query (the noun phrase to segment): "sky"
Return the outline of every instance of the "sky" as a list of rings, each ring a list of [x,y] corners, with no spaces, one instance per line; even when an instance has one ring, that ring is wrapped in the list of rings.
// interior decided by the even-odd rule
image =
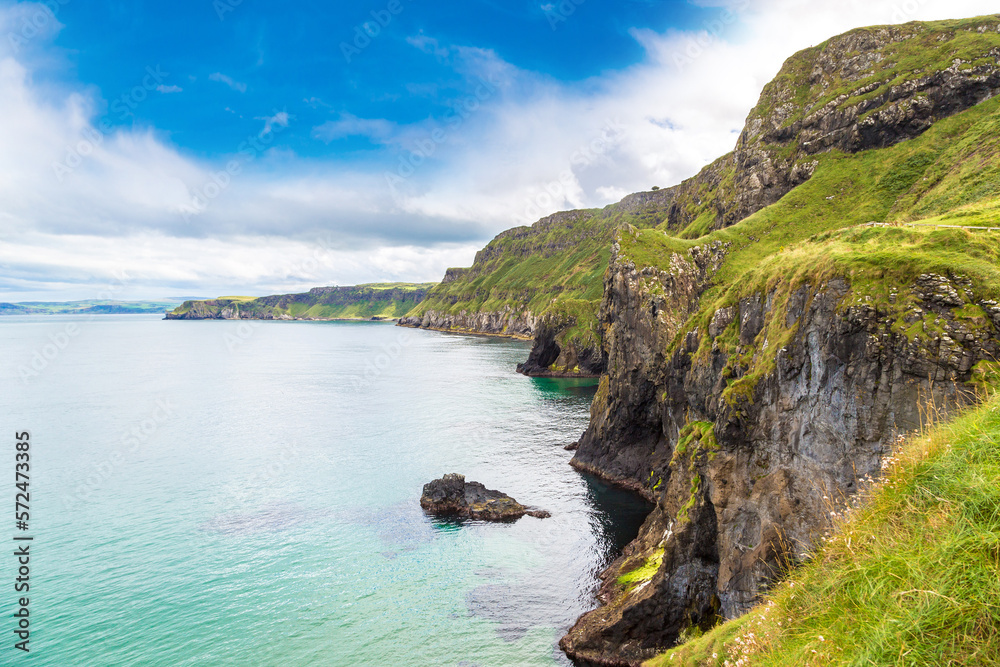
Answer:
[[[674,185],[732,149],[759,92],[792,53],[855,27],[996,13],[996,3],[978,0],[695,0],[671,2],[651,0],[365,0],[350,2],[231,0],[49,0],[41,3],[0,1],[0,301],[133,300],[185,296],[258,295],[303,291],[316,286],[396,281],[437,282],[449,266],[466,266],[495,234],[564,209],[605,206],[632,192]]]

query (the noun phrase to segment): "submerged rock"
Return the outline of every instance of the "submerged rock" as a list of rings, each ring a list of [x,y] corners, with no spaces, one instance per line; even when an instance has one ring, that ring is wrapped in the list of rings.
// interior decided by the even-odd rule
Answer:
[[[541,518],[552,516],[548,512],[527,507],[505,494],[498,491],[488,489],[480,482],[466,482],[464,476],[459,474],[448,474],[441,478],[424,485],[420,504],[425,511],[438,515],[453,516],[488,521],[514,521],[525,515]]]

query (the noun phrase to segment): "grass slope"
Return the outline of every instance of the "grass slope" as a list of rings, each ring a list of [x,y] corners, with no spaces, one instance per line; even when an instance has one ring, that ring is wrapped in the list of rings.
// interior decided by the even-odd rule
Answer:
[[[950,424],[941,425],[909,440],[895,457],[886,460],[884,478],[871,484],[867,498],[843,512],[831,507],[834,535],[801,567],[791,572],[762,605],[742,618],[724,624],[646,663],[647,667],[723,665],[783,667],[810,665],[1000,665],[1000,398],[996,397]]]
[[[655,254],[657,242],[670,251],[685,247],[684,241],[720,240],[733,242],[739,250],[719,282],[738,275],[762,257],[816,233],[872,221],[932,218],[974,224],[995,218],[996,209],[980,210],[968,206],[1000,192],[1000,174],[989,160],[1000,138],[995,122],[971,131],[961,123],[949,123],[952,134],[938,130],[935,142],[920,141],[921,150],[911,150],[908,142],[889,157],[875,150],[859,156],[833,153],[806,156],[820,162],[818,181],[792,201],[728,233],[707,235],[737,203],[737,171],[734,153],[723,156],[680,185],[659,192],[643,206],[628,205],[628,200],[605,209],[563,213],[500,235],[482,251],[471,269],[450,269],[447,278],[408,316],[421,317],[430,311],[448,315],[502,311],[548,317],[567,327],[557,340],[581,347],[595,347],[600,339],[597,316],[614,228],[627,223],[638,229],[657,227],[670,233],[672,241],[652,241],[652,232],[644,236],[645,249]],[[787,61],[778,76],[763,89],[758,105],[749,113],[747,128],[780,117],[784,127],[804,120],[828,104],[841,111],[868,101],[875,105],[864,113],[869,116],[894,104],[888,92],[950,67],[968,70],[993,63],[1000,40],[997,15],[968,19],[858,29],[835,40],[882,43],[875,58],[858,52],[841,54],[854,65],[833,77],[814,77],[814,70],[829,42],[799,52]],[[799,136],[791,132],[781,145],[761,147],[787,159],[800,152]],[[643,250],[632,247],[637,263],[657,265],[657,258],[642,257]],[[750,248],[759,238],[765,242],[758,248]]]
[[[758,609],[675,648],[647,665],[1000,665],[1000,397],[984,406],[909,441],[860,506],[843,514],[830,502],[837,533],[782,583]],[[917,305],[911,287],[926,272],[967,278],[974,297],[955,313],[972,331],[990,324],[976,301],[1000,299],[1000,232],[930,226],[1000,227],[1000,98],[937,123],[921,136],[889,148],[849,155],[837,152],[817,156],[819,164],[812,178],[776,203],[733,226],[692,240],[677,237],[667,228],[621,232],[622,256],[641,266],[669,267],[670,256],[713,241],[729,245],[728,255],[694,314],[669,348],[679,345],[689,330],[705,332],[714,313],[748,295],[773,293],[775,306],[756,345],[738,355],[735,324],[714,342],[732,352],[731,365],[742,367],[740,378],[729,381],[726,398],[750,400],[756,380],[772,370],[775,354],[763,354],[762,340],[779,350],[795,332],[785,326],[784,304],[791,291],[802,285],[817,287],[833,277],[845,278],[852,289],[841,308],[872,307],[894,319],[893,329],[912,340],[932,342],[941,334],[934,316],[907,317]],[[979,385],[996,387],[998,364],[982,364]],[[712,342],[702,335],[704,354]]]

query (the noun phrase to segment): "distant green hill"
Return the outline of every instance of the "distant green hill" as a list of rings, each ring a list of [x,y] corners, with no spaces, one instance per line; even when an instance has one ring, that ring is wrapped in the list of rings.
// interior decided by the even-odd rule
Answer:
[[[400,318],[419,304],[434,284],[387,283],[340,287],[316,288],[306,293],[258,297],[225,297],[204,301],[188,301],[167,314],[165,319],[178,320],[234,319],[291,320],[295,319],[316,320],[391,320]]]
[[[176,307],[177,303],[173,301],[146,301],[132,302],[97,300],[68,302],[38,302],[0,303],[0,316],[9,315],[43,315],[66,314],[91,314],[96,315],[119,314],[162,314]]]

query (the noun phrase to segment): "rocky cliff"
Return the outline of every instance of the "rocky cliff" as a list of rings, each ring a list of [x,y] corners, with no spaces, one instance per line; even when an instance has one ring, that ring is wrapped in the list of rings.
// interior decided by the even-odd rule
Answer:
[[[471,269],[450,269],[442,284],[402,322],[408,326],[536,338],[535,350],[520,370],[533,375],[597,375],[605,368],[597,317],[601,277],[608,264],[607,248],[615,229],[625,223],[639,228],[656,227],[690,240],[737,223],[776,202],[812,177],[823,155],[840,152],[853,153],[888,147],[922,134],[937,121],[975,106],[1000,91],[1000,19],[994,17],[858,29],[792,56],[765,90],[749,117],[734,151],[708,165],[696,176],[668,189],[634,194],[605,209],[556,213],[529,227],[518,227],[502,233],[478,254]]]
[[[598,316],[607,368],[572,465],[637,491],[657,504],[638,538],[602,576],[599,608],[583,616],[560,644],[581,665],[636,665],[668,648],[686,633],[744,613],[782,572],[808,554],[829,524],[830,512],[874,477],[899,435],[972,402],[985,381],[998,378],[1000,343],[1000,241],[988,230],[904,226],[908,222],[986,227],[1000,209],[993,183],[1000,164],[997,66],[1000,61],[1000,19],[991,18],[854,31],[790,59],[752,112],[735,153],[715,165],[718,186],[709,211],[652,229],[622,228],[613,247]]]
[[[400,319],[399,325],[456,333],[500,336],[534,341],[527,360],[516,367],[517,372],[534,377],[597,377],[606,371],[606,360],[595,338],[589,337],[583,340],[567,340],[561,336],[579,322],[578,315],[566,315],[556,310],[539,315],[527,308],[519,309],[506,303],[500,310],[474,311],[462,310],[454,314],[430,309],[419,316],[408,316]]]
[[[715,227],[730,225],[775,202],[811,176],[816,166],[813,155],[835,150],[853,153],[874,148],[883,148],[923,133],[936,121],[979,104],[1000,91],[1000,20],[995,16],[969,20],[857,29],[797,54],[787,61],[778,76],[764,88],[758,105],[751,111],[734,153],[735,173],[733,195],[720,210]]]
[[[426,300],[400,321],[400,325],[456,332],[507,336],[536,340],[531,358],[519,366],[520,371],[530,375],[599,375],[604,369],[596,324],[596,314],[601,295],[601,277],[607,266],[607,258],[614,229],[623,215],[637,222],[647,219],[646,227],[658,223],[661,217],[655,214],[659,199],[654,196],[640,207],[623,212],[613,206],[601,211],[572,211],[553,214],[528,227],[519,227],[503,232],[477,254],[472,268],[449,269],[441,284],[430,292]]]
[[[400,325],[466,333],[476,333],[532,339],[536,342],[528,360],[518,367],[519,372],[534,376],[598,376],[607,368],[601,345],[597,314],[602,292],[602,277],[608,266],[609,250],[615,230],[622,225],[649,228],[667,224],[690,227],[689,232],[707,231],[709,218],[714,220],[714,208],[731,183],[731,155],[706,167],[699,175],[673,188],[631,194],[620,202],[601,209],[560,212],[539,220],[534,225],[514,228],[500,234],[476,255],[473,267],[449,269],[440,285],[430,292],[426,300],[400,321]]]
[[[906,306],[875,306],[852,300],[851,282],[836,277],[815,285],[780,285],[713,312],[707,329],[684,330],[685,319],[696,307],[724,247],[698,246],[675,256],[666,270],[642,269],[616,254],[608,279],[601,319],[608,323],[609,370],[593,406],[593,418],[574,459],[575,466],[636,489],[657,503],[639,538],[605,574],[601,597],[606,606],[583,617],[562,644],[570,655],[599,664],[635,664],[673,644],[683,630],[743,614],[783,569],[811,550],[837,500],[856,492],[877,470],[898,436],[920,426],[923,410],[946,411],[974,400],[976,368],[1000,356],[1000,310],[963,276],[921,275],[910,287]],[[911,338],[894,326],[900,316],[913,322],[933,320],[941,329],[933,338]],[[621,578],[653,561],[657,565],[639,585],[622,585]],[[762,373],[758,367],[766,356],[774,364]],[[963,308],[990,315],[965,318]]]

